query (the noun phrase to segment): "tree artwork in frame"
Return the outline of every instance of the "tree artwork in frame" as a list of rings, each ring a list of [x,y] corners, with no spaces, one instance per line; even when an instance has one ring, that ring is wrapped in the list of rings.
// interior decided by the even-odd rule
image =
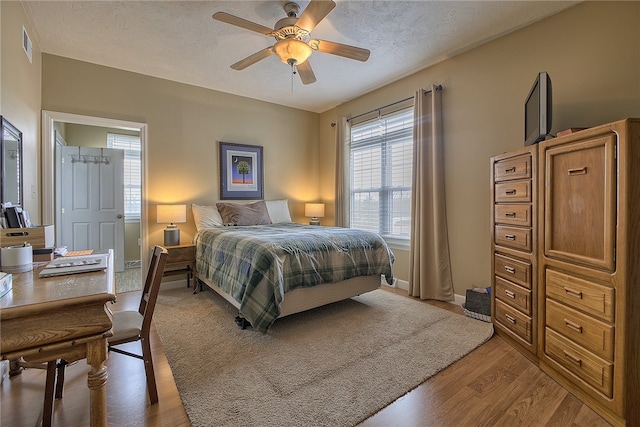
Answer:
[[[219,141],[220,153],[220,184],[221,188],[220,195],[220,199],[224,200],[235,199],[241,199],[254,200],[263,199],[263,147],[248,145],[230,143]]]

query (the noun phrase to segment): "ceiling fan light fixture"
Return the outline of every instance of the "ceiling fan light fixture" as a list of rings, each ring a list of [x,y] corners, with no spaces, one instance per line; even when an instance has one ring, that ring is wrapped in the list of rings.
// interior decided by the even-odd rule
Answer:
[[[307,43],[296,39],[290,38],[289,39],[279,40],[273,47],[276,54],[282,62],[288,64],[288,65],[304,63],[309,57],[313,50]]]

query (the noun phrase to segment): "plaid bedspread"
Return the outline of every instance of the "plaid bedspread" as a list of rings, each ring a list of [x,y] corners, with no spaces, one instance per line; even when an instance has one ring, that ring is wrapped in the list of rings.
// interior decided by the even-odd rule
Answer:
[[[335,282],[359,276],[384,274],[388,282],[392,283],[392,265],[394,256],[382,238],[378,234],[345,228],[312,226],[289,223],[256,226],[226,227],[201,229],[196,235],[196,268],[199,276],[205,277],[240,303],[240,313],[255,329],[264,333],[280,314],[280,305],[288,291],[301,287],[311,287],[322,283]]]

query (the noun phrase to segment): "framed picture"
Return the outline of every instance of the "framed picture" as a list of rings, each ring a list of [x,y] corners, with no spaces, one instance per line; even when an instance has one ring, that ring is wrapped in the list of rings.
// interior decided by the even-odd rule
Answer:
[[[220,199],[246,199],[251,200],[263,199],[263,147],[248,145],[230,143],[219,141],[220,155]]]

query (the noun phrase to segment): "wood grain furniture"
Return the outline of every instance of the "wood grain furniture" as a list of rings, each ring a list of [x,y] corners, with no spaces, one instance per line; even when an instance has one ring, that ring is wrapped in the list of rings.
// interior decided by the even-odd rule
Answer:
[[[86,359],[90,369],[87,379],[91,399],[90,426],[107,426],[106,395],[107,370],[105,364],[107,356],[107,338],[111,335],[112,315],[105,303],[115,301],[115,281],[113,263],[113,251],[109,250],[108,268],[103,271],[45,278],[39,278],[38,273],[42,266],[31,271],[13,275],[13,289],[0,300],[1,359],[16,360],[22,357],[30,363],[47,363],[61,359],[72,361]],[[43,425],[50,425],[53,417],[44,406]]]
[[[187,286],[190,286],[191,282],[193,281],[195,287],[196,282],[193,280],[196,269],[195,262],[195,244],[180,244],[182,245],[170,246],[165,247],[168,253],[164,274],[166,276],[178,274],[187,274]]]
[[[525,355],[533,360],[537,360],[537,298],[538,292],[537,269],[537,247],[536,243],[537,225],[536,205],[537,201],[537,146],[533,145],[511,152],[495,156],[491,158],[492,232],[491,244],[492,248],[492,315],[497,333],[508,341],[522,350]]]
[[[640,119],[627,119],[540,143],[540,251],[539,273],[541,280],[540,344],[541,368],[614,425],[640,425]]]
[[[149,267],[141,295],[140,302],[137,310],[121,310],[113,313],[113,335],[108,338],[108,350],[142,360],[144,364],[147,386],[147,390],[151,404],[159,402],[149,338],[152,318],[156,303],[167,258],[167,250],[159,246],[155,246],[152,251]],[[65,361],[57,364],[57,376],[55,389],[52,381],[48,381],[45,390],[45,402],[53,402],[54,392],[55,390],[55,398],[61,398],[64,379]],[[140,340],[142,355],[136,354],[119,348],[116,346]]]
[[[626,119],[542,142],[538,145],[538,203],[532,207],[538,213],[537,300],[537,350],[539,367],[615,426],[640,426],[640,119]],[[496,330],[503,330],[503,323],[495,316]],[[496,306],[500,305],[499,296],[495,294]]]

